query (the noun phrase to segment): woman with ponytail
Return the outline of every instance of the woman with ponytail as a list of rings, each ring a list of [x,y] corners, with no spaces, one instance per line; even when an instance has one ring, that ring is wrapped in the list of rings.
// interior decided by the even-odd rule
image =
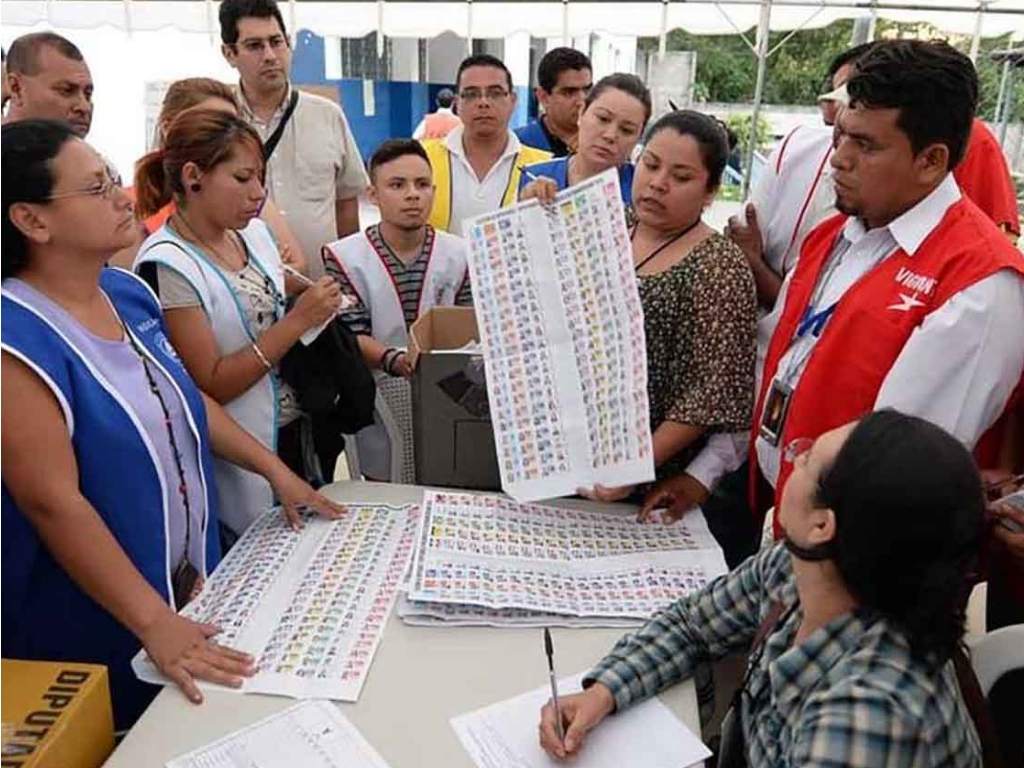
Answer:
[[[171,342],[200,388],[222,405],[249,432],[299,474],[309,479],[332,478],[337,449],[314,454],[311,424],[302,414],[296,394],[279,376],[278,363],[301,336],[331,320],[343,301],[336,282],[326,277],[304,290],[287,310],[283,265],[273,236],[258,215],[264,200],[262,147],[258,135],[242,119],[222,111],[195,109],[183,112],[169,125],[162,148],[151,153],[137,163],[135,188],[139,214],[146,216],[173,201],[176,209],[167,222],[143,243],[134,268],[153,285],[165,312]],[[261,478],[222,461],[215,464],[224,524],[237,535],[275,503],[271,487]]]
[[[553,707],[542,710],[541,743],[558,760],[578,752],[586,733],[610,713],[628,707],[691,675],[695,664],[754,646],[743,683],[733,706],[737,725],[722,731],[736,736],[728,765],[876,768],[972,768],[982,764],[980,739],[959,690],[954,662],[964,631],[966,604],[985,528],[982,482],[970,454],[956,439],[925,420],[885,410],[821,435],[817,440],[800,439],[786,449],[795,467],[782,497],[780,515],[784,541],[748,559],[741,567],[658,613],[635,634],[627,635],[584,679],[585,692],[560,700],[566,738],[558,739]]]
[[[178,614],[219,561],[217,494],[213,481],[212,455],[247,468],[273,486],[294,525],[301,504],[333,517],[343,511],[313,490],[199,391],[168,343],[159,303],[145,284],[130,272],[104,266],[132,237],[133,216],[130,199],[109,175],[104,161],[63,122],[28,120],[2,126],[2,384],[2,646],[5,657],[98,663],[108,668],[116,728],[129,728],[159,689],[138,681],[129,662],[143,647],[158,668],[196,703],[201,700],[197,679],[237,686],[253,671],[253,659],[216,643],[217,627],[196,623]]]

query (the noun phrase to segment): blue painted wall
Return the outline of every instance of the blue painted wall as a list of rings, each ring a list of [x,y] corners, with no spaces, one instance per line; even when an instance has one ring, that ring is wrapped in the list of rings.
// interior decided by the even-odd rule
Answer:
[[[424,115],[435,108],[436,94],[444,87],[452,88],[454,84],[389,81],[373,81],[375,107],[373,116],[367,116],[364,101],[364,81],[355,79],[328,80],[324,77],[325,65],[324,39],[307,30],[300,29],[292,62],[291,76],[293,83],[309,85],[334,85],[338,90],[343,109],[363,158],[367,160],[381,143],[389,138],[410,137]],[[511,119],[512,127],[526,123],[530,99],[527,87],[516,86],[517,108]]]

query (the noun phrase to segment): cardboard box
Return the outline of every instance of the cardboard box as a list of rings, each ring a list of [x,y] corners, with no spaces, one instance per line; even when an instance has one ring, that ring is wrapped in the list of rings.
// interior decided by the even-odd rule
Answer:
[[[98,768],[110,754],[114,746],[112,708],[106,667],[100,665],[27,661],[3,659],[0,663],[0,679],[2,686],[2,755],[0,765],[4,768]]]
[[[410,327],[410,362],[416,367],[412,382],[412,410],[417,484],[489,490],[500,490],[500,477],[488,405],[482,355],[453,352],[474,341],[480,342],[474,310],[468,307],[439,307],[429,310]]]

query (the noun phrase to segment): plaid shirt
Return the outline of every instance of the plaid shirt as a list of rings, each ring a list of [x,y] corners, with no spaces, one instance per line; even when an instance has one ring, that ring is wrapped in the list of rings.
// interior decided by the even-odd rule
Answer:
[[[796,646],[793,640],[803,617],[798,606],[768,636],[762,653],[749,670],[741,700],[748,756],[751,766],[799,766],[889,768],[900,766],[958,768],[981,765],[980,743],[959,690],[951,661],[938,670],[912,657],[905,637],[882,618],[858,611],[837,617]],[[781,544],[747,560],[739,569],[719,578],[704,589],[677,602],[656,615],[634,634],[626,635],[586,678],[585,686],[596,680],[609,688],[619,711],[691,675],[696,663],[748,648],[772,601],[795,607],[798,599],[789,555]]]

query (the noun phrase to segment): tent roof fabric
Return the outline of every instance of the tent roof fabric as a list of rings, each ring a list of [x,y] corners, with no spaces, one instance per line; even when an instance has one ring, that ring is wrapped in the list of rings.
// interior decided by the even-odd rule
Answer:
[[[476,0],[470,10],[467,2],[322,2],[302,0],[293,3],[284,0],[288,17],[294,12],[294,27],[310,29],[321,35],[359,38],[377,30],[380,17],[384,34],[391,37],[432,37],[447,31],[464,34],[469,23],[475,38],[501,38],[520,31],[539,37],[560,37],[564,32],[563,2],[509,2]],[[188,32],[208,32],[217,30],[217,2],[207,0],[3,0],[3,25],[34,26],[42,24],[63,29],[110,27],[145,31],[171,27]],[[982,35],[989,36],[1024,31],[1024,0],[882,0],[876,5],[879,17],[906,22],[928,21],[945,32],[973,35],[979,9],[984,12]],[[659,2],[576,2],[568,2],[568,31],[573,37],[602,32],[616,35],[657,36],[662,32],[663,4]],[[696,34],[726,34],[758,25],[758,0],[692,0],[667,4],[667,29],[681,28]],[[836,20],[868,14],[873,3],[866,0],[780,0],[772,7],[771,28],[777,30],[824,26]]]

